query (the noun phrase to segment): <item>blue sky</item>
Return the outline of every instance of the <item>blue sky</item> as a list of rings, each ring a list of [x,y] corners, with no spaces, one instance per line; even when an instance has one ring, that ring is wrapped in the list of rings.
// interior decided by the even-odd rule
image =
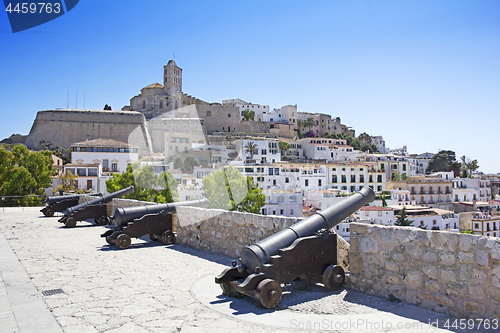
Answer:
[[[210,102],[234,97],[275,108],[296,103],[300,111],[325,113],[340,117],[343,123],[354,128],[358,134],[382,135],[390,149],[407,145],[410,153],[436,152],[446,149],[478,160],[481,172],[500,173],[499,130],[500,92],[500,1],[267,1],[166,1],[162,0],[124,1],[102,1],[81,1],[71,12],[40,26],[13,35],[5,12],[0,13],[0,110],[3,120],[0,125],[0,139],[15,133],[28,134],[38,110],[66,107],[69,90],[69,106],[74,109],[78,91],[78,107],[82,108],[85,91],[85,109],[102,109],[105,103],[119,110],[145,86],[162,80],[162,66],[175,56],[176,63],[183,69],[183,92]]]

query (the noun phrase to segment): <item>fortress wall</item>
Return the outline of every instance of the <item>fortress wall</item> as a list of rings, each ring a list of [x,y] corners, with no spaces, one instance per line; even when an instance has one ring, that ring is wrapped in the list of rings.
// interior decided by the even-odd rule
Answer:
[[[136,128],[144,125],[144,119],[143,115],[137,112],[127,111],[110,111],[88,110],[49,110],[38,112],[25,144],[30,149],[40,149],[40,141],[50,142],[53,147],[69,148],[71,144],[88,140],[100,138],[107,139],[112,139],[124,142],[128,142],[129,136]]]
[[[410,227],[389,227],[359,223],[350,223],[350,269],[349,284],[354,289],[385,298],[390,295],[421,307],[450,314],[462,318],[500,318],[500,238],[436,231],[431,231]]]

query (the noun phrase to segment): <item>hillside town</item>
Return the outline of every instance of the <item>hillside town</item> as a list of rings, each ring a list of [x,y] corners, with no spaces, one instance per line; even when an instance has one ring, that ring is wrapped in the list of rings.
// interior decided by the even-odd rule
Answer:
[[[259,214],[289,217],[305,217],[330,206],[367,186],[376,191],[377,199],[371,206],[364,207],[335,227],[336,231],[349,241],[349,223],[353,221],[385,225],[400,225],[399,217],[406,215],[412,226],[430,230],[467,231],[486,236],[500,237],[500,216],[496,214],[500,204],[495,198],[500,189],[500,176],[477,173],[473,163],[464,156],[461,164],[457,162],[454,151],[431,153],[410,154],[407,147],[391,149],[386,146],[382,135],[371,136],[365,132],[357,135],[352,127],[342,124],[341,118],[319,113],[299,111],[297,104],[272,108],[268,105],[251,103],[238,98],[224,100],[220,103],[209,103],[182,92],[182,69],[171,59],[163,68],[163,84],[154,83],[141,89],[141,93],[131,98],[130,104],[115,112],[108,105],[101,111],[56,109],[39,112],[28,137],[11,137],[31,149],[56,148],[69,150],[71,162],[64,164],[61,158],[53,156],[55,169],[63,176],[68,172],[76,176],[76,189],[97,193],[107,193],[106,183],[114,174],[126,172],[128,165],[151,165],[155,175],[168,171],[178,183],[177,188],[179,201],[204,199],[203,179],[218,170],[232,166],[243,175],[251,179],[265,196],[265,203],[260,209]],[[60,185],[61,177],[54,175],[49,193]],[[448,160],[444,167],[435,165],[444,157]]]

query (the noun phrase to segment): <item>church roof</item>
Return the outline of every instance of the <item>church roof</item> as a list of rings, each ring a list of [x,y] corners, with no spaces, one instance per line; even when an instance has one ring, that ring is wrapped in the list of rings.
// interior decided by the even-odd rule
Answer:
[[[158,83],[154,83],[154,84],[149,85],[143,88],[146,89],[159,88],[163,88],[163,85],[162,85]]]

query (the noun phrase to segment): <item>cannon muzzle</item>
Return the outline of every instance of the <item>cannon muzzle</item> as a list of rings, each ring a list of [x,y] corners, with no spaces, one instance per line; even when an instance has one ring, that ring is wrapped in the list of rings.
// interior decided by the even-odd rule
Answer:
[[[288,247],[297,239],[313,235],[320,230],[329,230],[360,208],[371,202],[375,199],[375,194],[373,190],[365,186],[361,191],[336,204],[301,221],[252,245],[243,248],[241,258],[241,263],[239,270],[248,274],[252,274],[262,269],[264,264],[270,263],[270,257],[277,254],[279,250]]]
[[[181,202],[160,204],[154,205],[132,207],[120,208],[116,208],[113,215],[112,219],[112,223],[117,226],[126,224],[147,214],[156,214],[161,212],[170,213],[174,213],[177,207],[182,206],[191,206],[205,208],[209,207],[209,203],[208,199],[203,199],[201,200],[187,201]]]
[[[67,209],[67,216],[71,216],[75,213],[83,209],[88,206],[93,205],[105,204],[111,202],[113,198],[118,198],[135,192],[135,189],[133,185],[125,188],[114,192],[110,194],[85,202]]]
[[[54,196],[50,196],[46,198],[46,204],[50,205],[53,204],[66,200],[71,200],[80,198],[78,194],[73,194],[75,195],[70,195]]]

